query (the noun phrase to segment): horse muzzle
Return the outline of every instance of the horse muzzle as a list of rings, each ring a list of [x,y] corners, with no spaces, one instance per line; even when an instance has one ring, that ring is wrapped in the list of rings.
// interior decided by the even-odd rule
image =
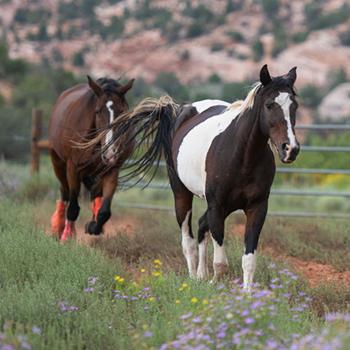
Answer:
[[[300,146],[298,142],[294,145],[293,146],[288,143],[283,143],[282,145],[278,147],[278,150],[279,156],[282,162],[288,164],[294,162],[298,155],[300,150]]]

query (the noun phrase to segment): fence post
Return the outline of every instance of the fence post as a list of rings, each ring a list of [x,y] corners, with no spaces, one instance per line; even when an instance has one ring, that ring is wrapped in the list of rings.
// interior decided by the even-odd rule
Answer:
[[[42,129],[42,111],[38,109],[33,109],[32,112],[32,120],[31,141],[31,173],[32,175],[39,172],[40,158],[40,150],[38,145],[38,141],[40,140]]]

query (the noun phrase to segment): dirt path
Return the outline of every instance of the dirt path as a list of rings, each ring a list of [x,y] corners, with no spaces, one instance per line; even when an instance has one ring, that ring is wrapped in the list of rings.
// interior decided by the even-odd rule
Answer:
[[[268,255],[272,257],[277,260],[285,262],[291,266],[297,271],[301,273],[308,281],[312,288],[322,283],[326,283],[349,284],[350,282],[350,271],[338,272],[332,265],[319,263],[318,262],[310,261],[303,260],[295,257],[289,256],[279,251],[273,247],[265,247],[261,250],[264,255]],[[229,227],[229,232],[237,236],[244,237],[245,224],[236,224]]]

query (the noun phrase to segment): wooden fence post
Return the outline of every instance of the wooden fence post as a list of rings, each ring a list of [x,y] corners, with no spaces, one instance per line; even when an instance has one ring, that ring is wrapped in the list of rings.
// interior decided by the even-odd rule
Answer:
[[[32,120],[31,141],[31,173],[32,175],[39,172],[40,158],[40,150],[38,144],[38,143],[40,139],[42,131],[42,111],[38,109],[33,109],[32,112]]]

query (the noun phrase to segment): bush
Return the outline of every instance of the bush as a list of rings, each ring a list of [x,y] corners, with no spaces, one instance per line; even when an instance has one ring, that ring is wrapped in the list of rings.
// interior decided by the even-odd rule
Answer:
[[[340,8],[328,13],[323,13],[322,8],[320,2],[315,1],[306,5],[304,10],[305,12],[306,22],[310,30],[315,30],[333,27],[339,24],[343,23],[347,21],[350,15],[350,8],[347,4],[343,4]]]
[[[251,82],[246,81],[244,82],[238,82],[228,83],[224,84],[223,89],[222,99],[226,101],[234,101],[240,99],[244,99],[246,96],[250,86],[251,86]]]
[[[266,16],[270,17],[274,17],[277,15],[279,8],[279,0],[262,0],[262,6]]]
[[[222,43],[214,43],[213,45],[212,43],[211,50],[212,52],[221,51],[223,50],[224,46]]]
[[[306,41],[307,38],[309,34],[309,32],[305,31],[303,32],[298,32],[293,34],[292,36],[292,40],[296,43],[300,43]]]
[[[308,107],[317,107],[321,101],[323,96],[323,95],[320,91],[320,90],[317,86],[309,84],[310,85],[306,85],[299,90],[299,93],[301,98],[304,105]]]
[[[26,8],[18,8],[16,12],[14,17],[14,21],[23,24],[36,24],[43,20],[51,18],[51,14],[48,10],[42,9],[31,10]]]
[[[205,33],[205,25],[198,22],[193,22],[189,27],[187,31],[187,37],[190,38],[194,38],[199,36]]]
[[[225,33],[227,34],[225,35],[228,35],[233,41],[241,43],[245,42],[245,38],[244,37],[240,32],[236,31],[229,31]]]
[[[253,58],[256,62],[261,60],[264,55],[264,48],[262,42],[259,40],[261,39],[258,39],[254,41],[251,48],[253,53]]]
[[[350,46],[350,29],[347,30],[339,34],[339,38],[342,44],[346,46]]]
[[[189,96],[189,95],[188,91],[186,87],[182,85],[174,73],[162,72],[157,77],[155,81],[155,85],[165,91],[171,96],[175,98],[177,100],[182,102],[188,100]]]
[[[78,51],[78,52],[74,54],[73,59],[73,64],[78,67],[80,67],[84,66],[85,62],[84,58],[84,54],[83,50],[82,50]]]

